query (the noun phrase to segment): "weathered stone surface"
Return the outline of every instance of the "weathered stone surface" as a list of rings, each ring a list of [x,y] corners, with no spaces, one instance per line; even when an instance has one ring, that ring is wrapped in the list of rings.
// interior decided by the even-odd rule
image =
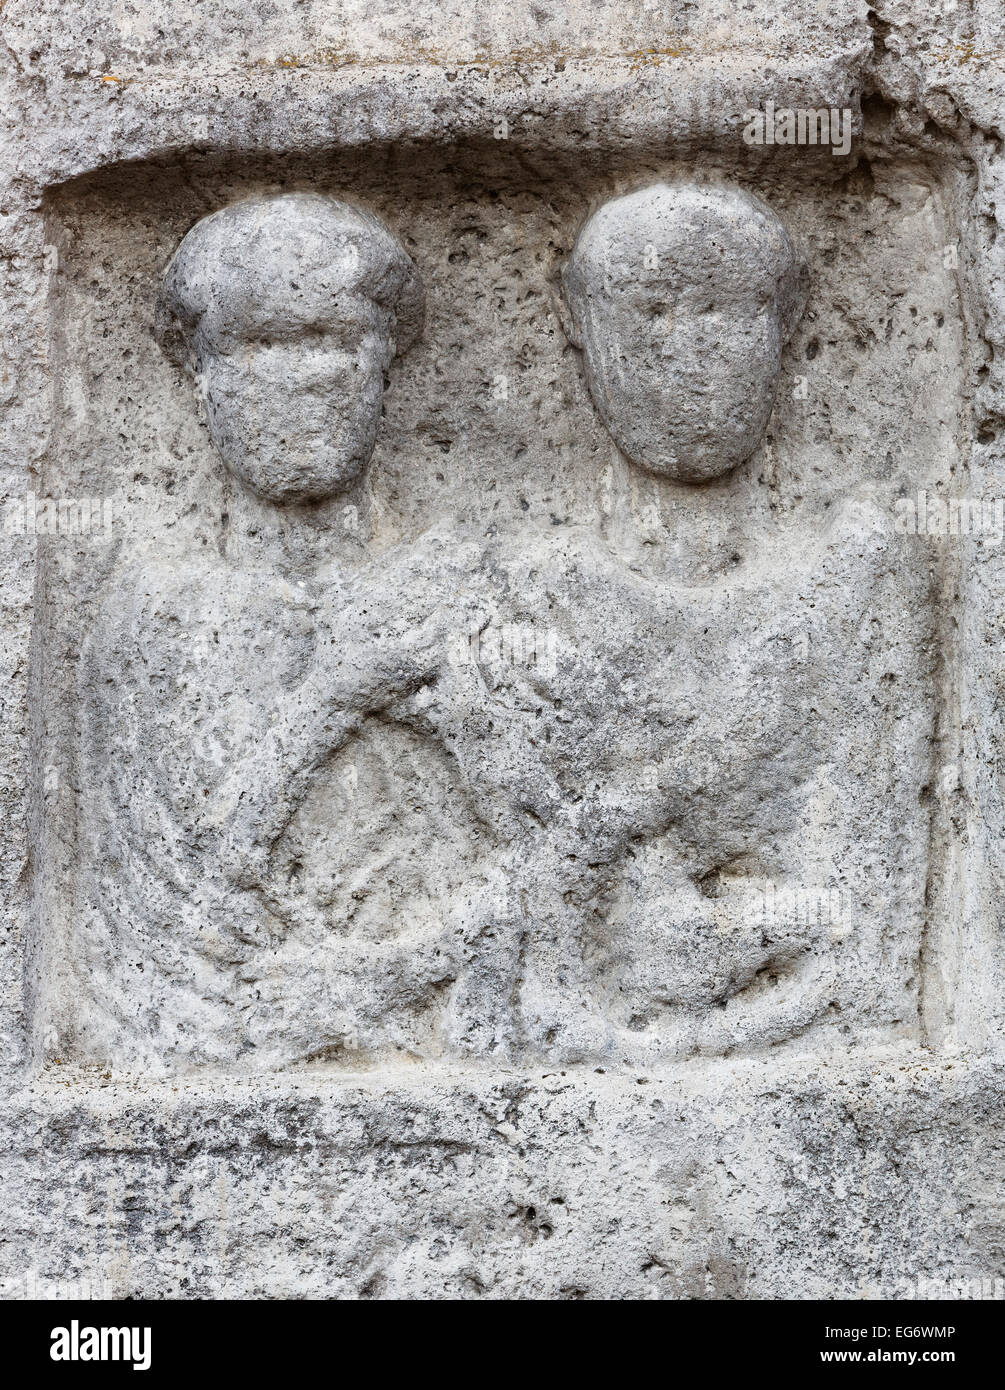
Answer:
[[[3,12],[3,577],[1,1116],[5,1291],[140,1296],[682,1298],[1001,1295],[1003,1269],[1001,739],[1003,345],[1001,17],[991,4],[943,14],[924,4],[634,7],[286,5],[195,11],[171,0],[147,11],[10,0]]]

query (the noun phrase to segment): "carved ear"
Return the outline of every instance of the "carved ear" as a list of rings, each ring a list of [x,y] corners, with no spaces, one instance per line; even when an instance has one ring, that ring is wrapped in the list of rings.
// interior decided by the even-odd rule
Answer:
[[[162,280],[155,307],[153,328],[155,337],[163,353],[173,364],[194,378],[197,368],[194,349],[194,340],[202,306],[195,308],[188,296],[179,292],[178,256],[169,265]]]
[[[194,325],[186,325],[182,323],[177,314],[162,296],[158,301],[155,311],[154,326],[154,335],[163,353],[171,363],[190,375],[194,376],[196,366],[191,344]]]
[[[805,310],[809,295],[810,285],[809,269],[806,260],[797,249],[797,266],[780,303],[783,338],[783,342],[788,342],[795,330]]]
[[[394,323],[393,333],[395,345],[394,355],[398,356],[407,352],[423,335],[425,316],[425,293],[423,283],[416,267],[409,260],[409,267],[400,290],[393,305]]]
[[[583,349],[583,335],[572,307],[569,282],[569,262],[565,262],[560,273],[558,286],[555,295],[555,308],[563,331],[569,342],[578,349]]]

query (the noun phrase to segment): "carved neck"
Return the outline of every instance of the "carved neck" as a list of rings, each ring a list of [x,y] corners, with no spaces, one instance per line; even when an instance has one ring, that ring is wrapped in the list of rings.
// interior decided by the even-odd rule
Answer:
[[[364,480],[334,498],[308,505],[278,505],[261,498],[227,473],[222,492],[221,553],[228,562],[241,569],[263,569],[297,578],[311,576],[331,563],[340,567],[359,559],[373,532],[372,501]]]

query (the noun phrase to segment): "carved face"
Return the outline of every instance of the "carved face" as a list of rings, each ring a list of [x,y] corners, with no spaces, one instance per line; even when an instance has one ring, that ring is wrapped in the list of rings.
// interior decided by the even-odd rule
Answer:
[[[423,298],[421,284],[410,258],[385,226],[372,214],[317,194],[292,194],[241,202],[203,219],[186,236],[168,269],[158,308],[158,331],[166,353],[193,374],[204,402],[210,434],[227,467],[258,494],[275,502],[310,502],[333,495],[354,480],[371,457],[381,412],[385,378],[396,350],[404,351],[421,333]]]
[[[799,263],[783,224],[763,205],[738,189],[658,185],[607,204],[583,228],[564,276],[572,341],[583,350],[589,389],[599,412],[616,443],[630,459],[658,475],[686,481],[701,481],[723,474],[749,457],[761,438],[772,410],[783,345],[797,320],[802,300]]]
[[[210,434],[227,466],[259,494],[276,502],[316,500],[334,494],[357,476],[372,454],[381,411],[385,375],[392,357],[389,315],[365,297],[345,295],[336,302],[298,304],[295,312],[277,312],[263,295],[236,324],[218,325],[209,314],[200,326],[197,379],[203,395]]]

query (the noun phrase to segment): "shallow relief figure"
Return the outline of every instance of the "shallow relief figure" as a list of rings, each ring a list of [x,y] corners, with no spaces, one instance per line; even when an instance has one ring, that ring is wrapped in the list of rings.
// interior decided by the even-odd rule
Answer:
[[[559,656],[523,683],[513,671],[500,673],[492,696],[520,719],[536,700],[553,718],[532,730],[540,777],[528,847],[514,868],[515,896],[537,907],[511,923],[511,939],[520,942],[518,1031],[532,1054],[567,1060],[607,1056],[640,1059],[777,1044],[855,1009],[864,992],[877,1025],[910,1028],[916,936],[878,944],[871,935],[887,910],[878,887],[853,869],[848,847],[891,813],[833,771],[862,763],[879,702],[878,659],[887,685],[928,667],[925,574],[895,574],[879,508],[866,492],[841,501],[829,521],[779,557],[749,541],[734,565],[698,584],[680,584],[610,538],[582,530],[498,543],[493,555],[511,622],[547,618]],[[629,461],[669,484],[693,485],[727,475],[757,450],[772,412],[784,345],[801,315],[807,292],[806,270],[782,222],[762,201],[733,186],[656,185],[606,203],[584,225],[564,273],[567,332],[582,352],[586,386],[613,439]],[[925,771],[926,712],[899,721],[897,737],[876,762],[908,769],[902,794],[912,806]],[[925,872],[906,858],[900,881],[919,913]],[[884,622],[902,633],[880,658],[874,647],[874,628]]]
[[[88,862],[81,950],[74,963],[80,1004],[64,1047],[83,1056],[151,1066],[215,1063],[265,1067],[346,1051],[428,1047],[445,980],[455,972],[440,863],[472,853],[472,837],[444,765],[409,728],[407,707],[433,678],[446,643],[440,598],[465,555],[432,537],[424,544],[350,566],[334,561],[311,510],[358,480],[372,453],[388,368],[421,332],[424,296],[415,268],[396,238],[371,214],[313,194],[238,203],[201,221],[184,239],[165,277],[157,322],[164,350],[190,373],[203,403],[210,435],[227,469],[236,477],[226,554],[173,556],[155,540],[120,575],[84,648],[82,769],[88,798],[84,827]],[[285,514],[281,536],[268,530],[277,507]],[[283,836],[303,849],[276,856]]]

